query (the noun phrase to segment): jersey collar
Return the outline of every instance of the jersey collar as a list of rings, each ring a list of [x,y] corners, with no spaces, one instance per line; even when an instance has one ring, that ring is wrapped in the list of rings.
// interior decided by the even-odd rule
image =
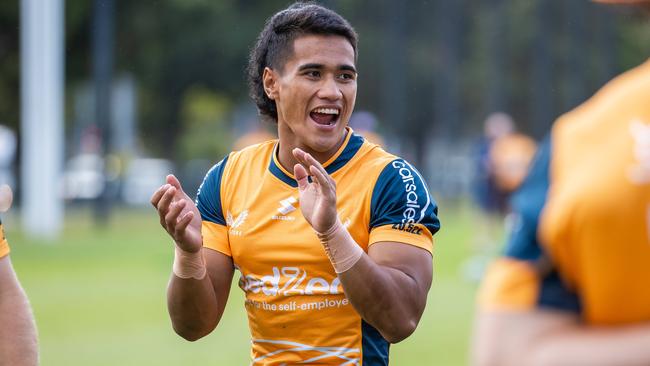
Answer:
[[[347,132],[345,140],[337,152],[327,161],[323,165],[328,174],[332,174],[342,168],[347,162],[351,160],[363,144],[364,140],[362,136],[355,134],[353,130],[349,127],[346,127]],[[272,174],[283,182],[295,188],[297,187],[297,183],[293,174],[284,169],[278,160],[277,153],[279,142],[277,142],[273,150],[273,155],[270,161],[269,170]]]

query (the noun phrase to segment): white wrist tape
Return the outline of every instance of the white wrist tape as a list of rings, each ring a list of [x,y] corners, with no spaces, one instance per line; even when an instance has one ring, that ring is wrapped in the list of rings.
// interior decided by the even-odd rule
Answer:
[[[173,273],[178,277],[184,279],[193,278],[199,280],[203,279],[206,276],[207,272],[202,250],[193,253],[182,250],[175,245],[175,254],[173,266]]]
[[[343,273],[348,270],[357,263],[364,253],[363,249],[357,244],[337,217],[337,220],[333,227],[324,233],[316,233],[323,246],[337,274]]]

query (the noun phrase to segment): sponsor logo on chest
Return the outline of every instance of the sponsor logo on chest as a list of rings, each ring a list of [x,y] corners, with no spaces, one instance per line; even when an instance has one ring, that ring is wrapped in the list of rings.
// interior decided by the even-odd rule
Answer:
[[[294,221],[297,219],[293,216],[289,216],[287,215],[293,212],[298,208],[294,205],[299,201],[294,197],[289,197],[279,202],[280,206],[277,210],[277,214],[272,216],[271,219],[275,220],[286,221]]]

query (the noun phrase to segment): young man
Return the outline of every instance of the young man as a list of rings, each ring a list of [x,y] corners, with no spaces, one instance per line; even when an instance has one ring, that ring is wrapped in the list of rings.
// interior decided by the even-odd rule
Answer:
[[[279,139],[231,153],[208,172],[194,204],[173,176],[151,197],[162,225],[175,241],[175,262],[168,292],[168,307],[175,331],[189,341],[204,337],[217,326],[228,296],[234,269],[241,271],[240,286],[245,293],[252,343],[252,364],[341,364],[387,365],[389,344],[401,341],[414,331],[423,312],[432,277],[432,236],[439,228],[437,209],[420,175],[409,163],[386,152],[355,134],[347,125],[355,103],[357,84],[357,35],[347,21],[331,10],[315,5],[297,3],[269,18],[251,54],[249,69],[250,92],[262,115],[277,122]]]
[[[528,178],[513,200],[514,209],[519,215],[503,257],[494,263],[487,275],[480,293],[474,352],[474,365],[548,365],[649,365],[650,359],[650,216],[650,61],[640,66],[617,77],[581,106],[560,118],[553,127],[549,138],[541,147]]]
[[[9,255],[10,250],[4,232],[2,222],[0,221],[0,349],[0,365],[34,366],[38,364],[38,350],[36,330],[29,303],[12,267]],[[7,186],[0,186],[0,211],[6,211],[11,203],[11,193]]]

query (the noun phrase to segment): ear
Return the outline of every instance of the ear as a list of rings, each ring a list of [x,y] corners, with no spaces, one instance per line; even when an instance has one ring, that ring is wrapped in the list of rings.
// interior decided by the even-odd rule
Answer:
[[[265,67],[262,78],[264,90],[269,99],[275,100],[278,95],[278,76],[276,72],[268,67]]]

